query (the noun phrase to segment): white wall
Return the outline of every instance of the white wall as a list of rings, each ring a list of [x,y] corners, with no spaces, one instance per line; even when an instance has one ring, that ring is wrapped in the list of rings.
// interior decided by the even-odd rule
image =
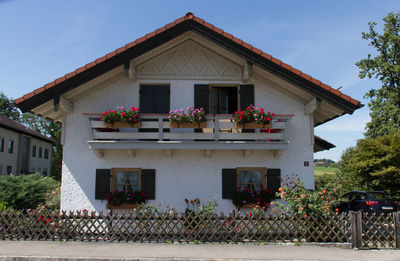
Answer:
[[[290,123],[288,137],[290,143],[288,147],[279,158],[274,158],[271,152],[253,151],[248,158],[243,158],[242,153],[238,151],[218,151],[210,158],[205,158],[202,151],[178,151],[170,158],[160,151],[145,150],[137,152],[137,156],[133,158],[123,151],[106,151],[104,158],[97,158],[93,152],[89,150],[86,141],[91,139],[89,127],[83,112],[102,112],[110,108],[123,105],[127,107],[139,105],[139,87],[141,83],[169,83],[171,87],[171,109],[177,109],[194,104],[194,84],[207,83],[211,81],[185,80],[140,80],[133,82],[124,77],[120,80],[87,96],[75,102],[73,114],[68,114],[66,120],[67,128],[63,156],[62,193],[61,208],[67,210],[81,209],[96,210],[105,210],[105,202],[94,199],[95,189],[95,168],[117,168],[124,167],[156,169],[156,200],[172,205],[181,210],[185,208],[184,198],[191,198],[199,197],[202,201],[217,198],[220,210],[227,212],[233,207],[230,200],[222,200],[221,168],[254,167],[281,168],[282,176],[298,174],[308,188],[313,188],[313,148],[311,140],[309,117],[304,115],[304,105],[290,98],[277,90],[256,79],[252,79],[245,84],[255,84],[255,105],[263,107],[277,114],[295,114]],[[309,161],[310,167],[304,167],[304,161]],[[222,83],[241,83],[226,81]]]

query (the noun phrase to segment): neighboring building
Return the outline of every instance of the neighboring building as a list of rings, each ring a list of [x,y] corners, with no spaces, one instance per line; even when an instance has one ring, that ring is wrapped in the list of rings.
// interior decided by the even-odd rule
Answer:
[[[12,174],[17,175],[38,172],[44,175],[50,175],[51,171],[51,162],[52,146],[53,140],[41,134],[36,132],[21,124],[4,116],[0,116],[0,175]]]
[[[314,127],[362,107],[360,102],[282,62],[195,16],[189,14],[72,72],[14,101],[24,111],[31,111],[62,123],[63,159],[61,209],[66,210],[84,209],[93,210],[106,210],[105,196],[108,191],[127,186],[145,191],[150,202],[158,201],[175,206],[182,211],[185,207],[184,198],[217,199],[220,211],[229,212],[234,206],[230,199],[236,187],[251,184],[262,184],[274,190],[279,188],[281,179],[297,174],[308,188],[314,188],[313,151],[330,148],[332,144],[320,139],[314,148]],[[275,113],[271,132],[236,129],[231,121],[232,112],[252,104]],[[100,113],[118,106],[141,107],[142,129],[105,129],[99,119]],[[167,118],[169,111],[184,108],[188,106],[203,107],[209,114],[207,118],[207,129],[172,129]]]

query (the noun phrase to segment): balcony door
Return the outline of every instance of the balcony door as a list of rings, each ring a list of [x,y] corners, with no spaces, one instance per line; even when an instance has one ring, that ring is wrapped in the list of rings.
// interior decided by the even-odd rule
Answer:
[[[213,114],[233,114],[238,108],[238,92],[237,87],[225,86],[220,87],[218,86],[212,86],[211,89],[211,98],[212,110],[211,110]]]

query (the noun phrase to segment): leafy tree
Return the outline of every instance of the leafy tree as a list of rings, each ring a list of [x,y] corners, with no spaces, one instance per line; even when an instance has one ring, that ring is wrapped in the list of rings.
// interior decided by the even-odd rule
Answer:
[[[0,115],[2,115],[14,120],[19,120],[20,116],[20,112],[19,111],[15,105],[14,101],[6,96],[5,95],[3,92],[0,92]]]
[[[355,189],[368,190],[382,190],[387,192],[394,197],[400,198],[400,134],[395,134],[393,135],[388,135],[374,139],[370,138],[359,140],[355,147],[347,149],[343,155],[339,164],[339,168],[340,172],[343,176],[343,186],[345,190]]]
[[[370,109],[371,122],[367,123],[367,131],[365,135],[372,138],[395,133],[400,130],[400,12],[395,13],[391,12],[383,19],[384,23],[384,27],[382,35],[375,30],[376,22],[369,22],[369,32],[362,33],[362,38],[370,41],[369,45],[375,48],[376,54],[374,57],[369,53],[367,58],[363,59],[355,64],[361,69],[359,75],[361,79],[367,77],[369,78],[374,77],[380,80],[383,85],[378,89],[371,89],[364,97],[371,99],[368,105]]]

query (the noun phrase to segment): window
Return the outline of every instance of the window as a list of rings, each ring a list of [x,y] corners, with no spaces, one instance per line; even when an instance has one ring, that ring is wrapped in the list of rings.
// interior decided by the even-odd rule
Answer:
[[[238,94],[237,87],[227,86],[212,86],[211,89],[211,95],[212,113],[215,114],[233,114],[238,108]]]
[[[38,157],[41,158],[42,158],[42,147],[39,147]]]
[[[2,165],[0,165],[0,176],[3,175],[2,169]]]
[[[7,166],[7,174],[11,174],[12,172],[12,166]]]
[[[35,168],[33,166],[31,169],[32,174],[33,173],[35,173]]]
[[[37,168],[37,172],[40,173],[41,173],[41,168]]]
[[[266,169],[264,168],[237,168],[237,186],[241,189],[250,189],[250,190],[259,192],[266,184],[265,179]]]
[[[4,138],[0,138],[0,152],[3,152],[4,150],[4,142],[5,142]]]
[[[14,141],[13,140],[9,140],[8,147],[8,153],[13,153],[14,143]]]
[[[120,191],[124,191],[132,192],[140,190],[140,183],[141,169],[125,169],[115,168],[117,169],[112,169],[113,180],[113,184],[112,189],[114,193],[116,190]]]
[[[44,168],[43,171],[43,175],[47,176],[48,172],[47,168]]]
[[[44,153],[44,159],[48,159],[49,157],[49,149],[47,148],[45,148]]]
[[[32,148],[32,157],[36,157],[36,145],[33,145]]]
[[[259,191],[261,184],[274,192],[278,192],[278,190],[281,185],[281,170],[274,168],[254,167],[256,168],[248,167],[240,167],[238,168],[222,169],[222,199],[232,199],[233,196],[238,189],[246,187],[252,190]]]

